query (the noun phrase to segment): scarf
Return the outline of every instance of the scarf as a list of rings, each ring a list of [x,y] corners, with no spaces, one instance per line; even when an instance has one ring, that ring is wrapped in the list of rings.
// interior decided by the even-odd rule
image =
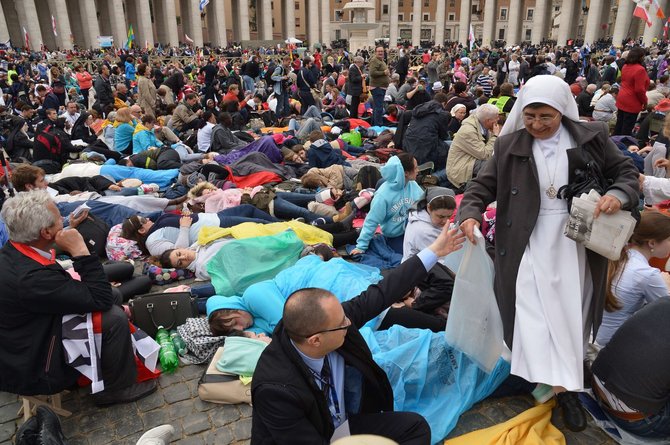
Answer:
[[[143,125],[142,123],[138,123],[135,128],[134,131],[133,136],[138,133],[142,131],[146,131],[150,132],[153,131]]]

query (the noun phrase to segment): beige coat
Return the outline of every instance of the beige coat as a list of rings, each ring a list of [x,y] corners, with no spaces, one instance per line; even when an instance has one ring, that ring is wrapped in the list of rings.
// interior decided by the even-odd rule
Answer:
[[[472,179],[473,168],[476,160],[487,160],[491,158],[493,154],[493,147],[496,140],[496,136],[491,134],[487,141],[482,133],[480,124],[475,114],[464,119],[454,138],[448,153],[446,170],[449,181],[455,186],[460,187]]]
[[[181,129],[184,125],[189,123],[197,118],[197,114],[192,111],[185,103],[181,103],[175,108],[170,125],[172,128]]]
[[[157,95],[155,86],[149,78],[142,76],[138,76],[137,87],[138,85],[138,99],[137,104],[141,106],[145,114],[149,114],[155,116],[155,108]]]
[[[306,175],[315,176],[319,178],[324,187],[333,188],[342,190],[345,188],[344,183],[344,170],[342,165],[333,165],[326,168],[313,168],[309,169]]]

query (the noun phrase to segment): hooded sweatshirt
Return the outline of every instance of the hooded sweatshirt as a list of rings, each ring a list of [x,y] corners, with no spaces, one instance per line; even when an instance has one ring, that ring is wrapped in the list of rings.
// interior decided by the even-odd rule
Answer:
[[[405,229],[405,235],[403,247],[403,255],[402,262],[419,253],[424,248],[431,244],[437,238],[443,229],[431,223],[431,218],[427,210],[425,209],[419,211],[410,211],[408,219],[408,223]]]
[[[381,226],[382,234],[389,239],[403,235],[407,221],[408,212],[414,203],[423,197],[424,192],[418,184],[414,181],[405,182],[405,173],[400,160],[396,157],[392,157],[380,171],[385,181],[376,192],[371,204],[371,208],[366,218],[358,239],[356,249],[366,251],[377,227]]]

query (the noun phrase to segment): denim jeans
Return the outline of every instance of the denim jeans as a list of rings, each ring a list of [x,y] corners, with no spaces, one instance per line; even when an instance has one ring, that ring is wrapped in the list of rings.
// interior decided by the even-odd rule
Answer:
[[[289,91],[283,91],[282,94],[276,95],[277,99],[276,114],[277,118],[284,117],[290,115],[289,96]]]
[[[252,222],[264,224],[270,222],[278,222],[278,219],[261,210],[260,210],[253,206],[248,204],[244,204],[223,210],[217,213],[219,217],[221,227],[228,227],[245,222]]]
[[[377,87],[378,88],[371,89],[371,92],[373,100],[373,117],[372,122],[374,126],[382,126],[383,124],[384,104],[384,100],[386,89]]]
[[[642,437],[655,438],[665,438],[670,437],[670,403],[666,403],[665,407],[658,413],[647,417],[644,419],[637,421],[628,421],[620,419],[614,416],[610,416],[613,421],[624,430]]]
[[[284,219],[292,219],[300,217],[304,218],[307,222],[311,222],[319,218],[323,218],[328,223],[332,222],[332,218],[328,217],[323,217],[310,211],[306,207],[302,207],[301,204],[307,205],[308,202],[314,201],[314,195],[294,193],[278,193],[276,198],[274,200],[274,212],[277,217]]]
[[[255,84],[254,79],[249,76],[245,75],[242,76],[245,92],[248,91],[255,92]]]

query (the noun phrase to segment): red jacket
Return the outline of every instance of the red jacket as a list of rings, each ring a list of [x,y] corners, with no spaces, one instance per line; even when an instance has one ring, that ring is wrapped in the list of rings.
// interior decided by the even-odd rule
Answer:
[[[650,81],[646,69],[641,64],[625,64],[622,69],[621,82],[621,87],[616,100],[616,107],[620,110],[630,113],[638,113],[647,107],[647,98],[646,94]]]

